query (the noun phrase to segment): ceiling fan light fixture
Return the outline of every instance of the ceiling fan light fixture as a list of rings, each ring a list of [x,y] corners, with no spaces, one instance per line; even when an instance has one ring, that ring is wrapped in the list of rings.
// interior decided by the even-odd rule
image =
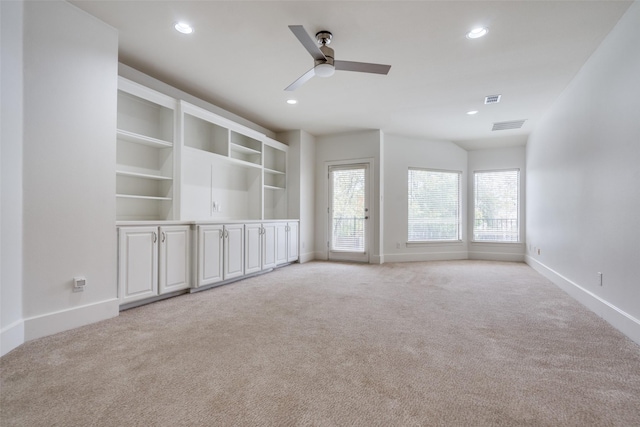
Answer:
[[[335,72],[335,70],[334,66],[328,63],[323,63],[315,66],[314,71],[316,76],[321,77],[328,77],[332,76]]]
[[[467,39],[476,39],[485,36],[488,32],[488,28],[484,27],[479,27],[473,29],[466,34]]]

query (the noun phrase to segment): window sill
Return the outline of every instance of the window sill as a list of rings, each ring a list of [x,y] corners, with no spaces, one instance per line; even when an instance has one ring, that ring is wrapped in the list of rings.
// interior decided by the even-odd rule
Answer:
[[[406,247],[410,247],[431,246],[437,246],[450,245],[454,246],[463,245],[464,241],[460,240],[456,240],[446,241],[412,241],[406,242]]]
[[[470,241],[471,246],[472,245],[507,245],[520,246],[524,246],[524,242],[510,242],[490,241]]]

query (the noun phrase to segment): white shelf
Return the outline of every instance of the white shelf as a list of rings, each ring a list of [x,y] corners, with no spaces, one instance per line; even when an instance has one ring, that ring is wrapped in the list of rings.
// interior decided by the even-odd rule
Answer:
[[[270,185],[264,185],[263,187],[268,190],[285,190],[285,187],[274,186]]]
[[[159,175],[146,174],[142,173],[132,172],[121,170],[117,170],[115,175],[124,176],[125,176],[137,178],[141,178],[155,180],[169,180],[167,181],[173,180],[171,179],[173,178]]]
[[[170,201],[173,199],[169,197],[145,196],[139,195],[120,194],[116,194],[116,197],[119,198],[133,199],[150,200]]]
[[[159,148],[170,148],[174,145],[170,142],[147,136],[138,134],[124,130],[118,129],[117,134],[118,139],[124,140],[130,142],[145,145],[152,147]]]
[[[284,175],[287,173],[278,170],[270,169],[266,167],[264,167],[264,172],[267,173],[275,175]]]
[[[231,157],[227,157],[227,158],[223,157],[225,160],[237,165],[245,167],[260,169],[262,169],[262,165],[255,163]]]
[[[230,143],[230,147],[232,151],[249,154],[255,154],[260,155],[261,151],[257,150],[241,145],[231,142]]]

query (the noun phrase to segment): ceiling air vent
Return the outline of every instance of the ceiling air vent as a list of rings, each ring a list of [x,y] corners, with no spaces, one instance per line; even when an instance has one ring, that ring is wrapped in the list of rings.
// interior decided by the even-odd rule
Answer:
[[[526,120],[527,119],[511,121],[493,123],[493,126],[492,131],[502,130],[517,129],[521,128]]]
[[[501,97],[500,93],[499,95],[494,95],[486,96],[485,99],[484,104],[492,104],[499,103],[501,98]]]

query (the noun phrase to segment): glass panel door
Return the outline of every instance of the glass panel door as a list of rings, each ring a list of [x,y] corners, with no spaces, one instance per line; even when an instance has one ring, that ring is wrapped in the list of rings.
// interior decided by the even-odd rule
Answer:
[[[354,165],[329,166],[329,259],[368,262],[368,246],[369,242],[368,229],[369,210],[368,205],[368,164],[358,164]]]

